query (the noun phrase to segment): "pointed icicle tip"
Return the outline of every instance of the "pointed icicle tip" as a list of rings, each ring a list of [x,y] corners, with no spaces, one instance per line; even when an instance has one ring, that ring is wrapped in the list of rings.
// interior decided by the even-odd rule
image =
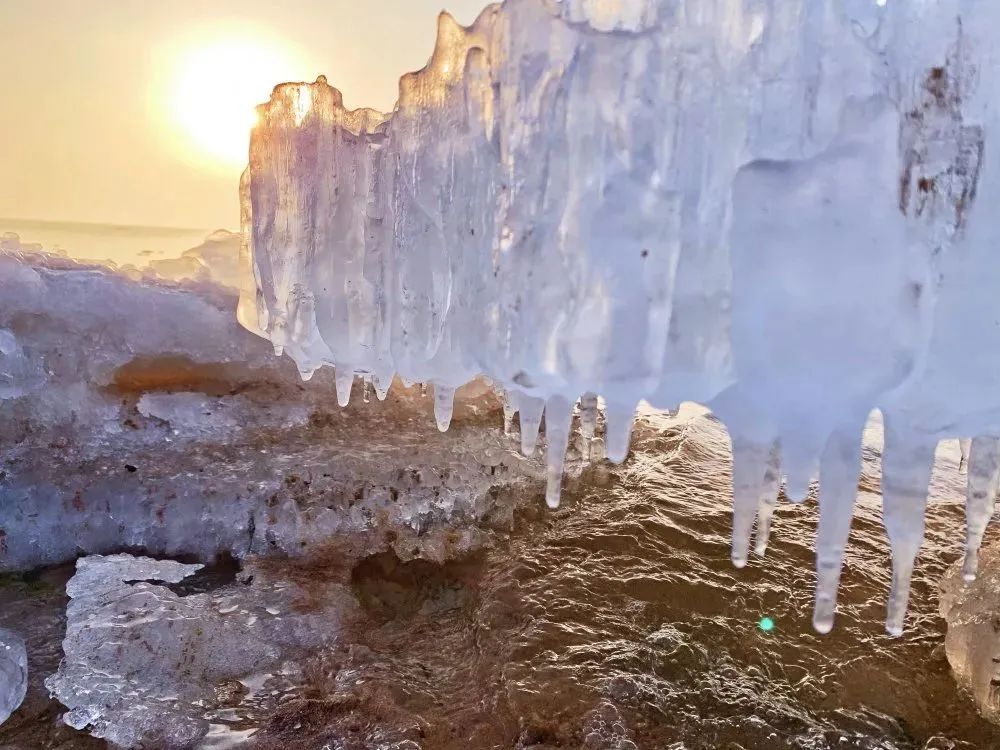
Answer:
[[[777,505],[780,486],[780,447],[776,441],[772,447],[765,472],[762,489],[757,512],[757,521],[754,553],[759,556],[764,556],[768,545],[775,510]]]
[[[549,508],[554,509],[559,508],[561,493],[561,486],[572,421],[573,403],[559,394],[548,398],[545,408],[547,451],[547,471],[546,502]]]
[[[967,549],[964,556],[962,568],[962,577],[965,582],[970,583],[976,580],[978,573],[978,558],[979,554],[978,549]]]
[[[732,449],[733,517],[732,525],[731,558],[733,565],[738,568],[744,568],[748,561],[751,536],[770,455],[771,441],[762,442],[734,435],[731,438]]]
[[[452,419],[453,411],[454,397],[456,388],[439,384],[434,384],[434,411],[436,423],[439,431],[444,432],[448,430]]]
[[[635,413],[635,405],[629,406],[618,403],[609,403],[606,408],[606,456],[612,463],[621,464],[627,457]]]
[[[806,439],[797,439],[793,438],[782,441],[783,453],[782,459],[785,475],[785,494],[789,501],[796,504],[804,501],[808,495],[812,479],[816,472],[818,449],[814,450]]]
[[[303,367],[299,367],[299,373],[302,380],[306,382],[310,380],[313,376],[316,370],[315,368]]]
[[[518,397],[519,411],[519,417],[521,437],[521,450],[524,456],[531,456],[534,452],[545,404],[544,399],[529,397],[522,394]]]
[[[395,374],[390,370],[385,370],[377,370],[373,376],[373,385],[377,399],[381,402],[385,400],[390,389]]]
[[[821,634],[829,633],[833,626],[837,604],[837,597],[844,553],[849,536],[861,467],[861,436],[863,425],[848,424],[834,431],[829,438],[821,459],[819,504],[820,512],[816,546],[816,568],[817,578],[813,622],[814,629]]]
[[[279,357],[283,356],[284,348],[281,344],[273,344],[273,351],[275,356]]]
[[[927,493],[934,461],[935,440],[916,439],[908,432],[903,434],[893,429],[893,422],[890,414],[884,419],[886,424],[882,462],[881,488],[883,501],[883,520],[890,542],[892,557],[892,578],[886,613],[885,628],[890,637],[902,636],[909,598],[914,564],[924,537],[924,521]]]
[[[979,551],[986,529],[994,513],[997,493],[1000,482],[1000,439],[983,436],[972,438],[968,453],[967,474],[966,521],[966,550],[963,565],[963,579],[968,582],[974,581],[977,575]]]
[[[335,365],[335,383],[338,403],[341,408],[345,407],[349,404],[354,377],[353,367],[346,365]]]

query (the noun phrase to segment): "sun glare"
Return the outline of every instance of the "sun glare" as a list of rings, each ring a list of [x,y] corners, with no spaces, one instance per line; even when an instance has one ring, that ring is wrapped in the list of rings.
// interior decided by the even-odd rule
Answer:
[[[199,40],[178,51],[166,104],[166,115],[187,157],[199,161],[210,160],[221,166],[240,166],[247,162],[249,132],[254,123],[254,107],[267,99],[271,89],[277,83],[303,77],[304,73],[293,54],[274,42],[249,36]]]

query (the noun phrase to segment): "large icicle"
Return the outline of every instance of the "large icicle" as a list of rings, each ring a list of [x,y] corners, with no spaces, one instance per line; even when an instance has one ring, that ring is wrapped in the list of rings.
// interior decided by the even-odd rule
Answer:
[[[851,524],[861,465],[861,424],[856,424],[854,429],[838,430],[831,435],[821,460],[820,516],[816,544],[817,591],[812,625],[819,633],[828,633],[833,627],[842,564]]]
[[[909,598],[910,582],[915,561],[924,538],[924,515],[936,444],[935,441],[896,431],[892,420],[887,420],[882,458],[883,519],[890,542],[892,562],[892,580],[886,616],[886,631],[894,636],[901,636]]]
[[[751,535],[764,490],[765,477],[769,470],[771,447],[771,441],[760,442],[732,437],[733,470],[733,519],[731,559],[734,565],[740,568],[744,567],[748,562]]]
[[[558,394],[549,399],[545,407],[547,454],[547,473],[546,502],[549,508],[557,508],[560,503],[562,477],[572,421],[573,407],[572,403]]]

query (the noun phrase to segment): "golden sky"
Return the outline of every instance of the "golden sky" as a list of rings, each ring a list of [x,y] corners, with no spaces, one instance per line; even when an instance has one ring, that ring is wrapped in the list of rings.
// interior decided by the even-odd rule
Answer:
[[[437,13],[444,3],[461,23],[471,23],[486,0],[87,0],[0,0],[3,52],[0,58],[0,217],[198,228],[235,227],[238,223],[237,184],[247,143],[240,136],[254,104],[267,99],[271,87],[282,80],[312,80],[321,73],[344,92],[346,105],[391,109],[399,75],[424,65],[432,50]]]

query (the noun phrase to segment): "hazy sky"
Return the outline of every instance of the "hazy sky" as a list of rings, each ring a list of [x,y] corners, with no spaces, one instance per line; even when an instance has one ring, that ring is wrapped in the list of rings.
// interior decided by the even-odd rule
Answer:
[[[472,22],[486,0],[86,0],[0,0],[0,27],[3,31],[0,82],[0,217],[205,228],[237,226],[237,181],[241,168],[234,157],[219,155],[219,136],[241,128],[232,124],[234,102],[239,118],[243,100],[264,101],[276,79],[312,80],[321,73],[344,92],[346,105],[391,109],[399,74],[423,66],[432,51],[437,12],[445,5],[462,23]],[[202,105],[214,108],[211,121],[199,115]]]

